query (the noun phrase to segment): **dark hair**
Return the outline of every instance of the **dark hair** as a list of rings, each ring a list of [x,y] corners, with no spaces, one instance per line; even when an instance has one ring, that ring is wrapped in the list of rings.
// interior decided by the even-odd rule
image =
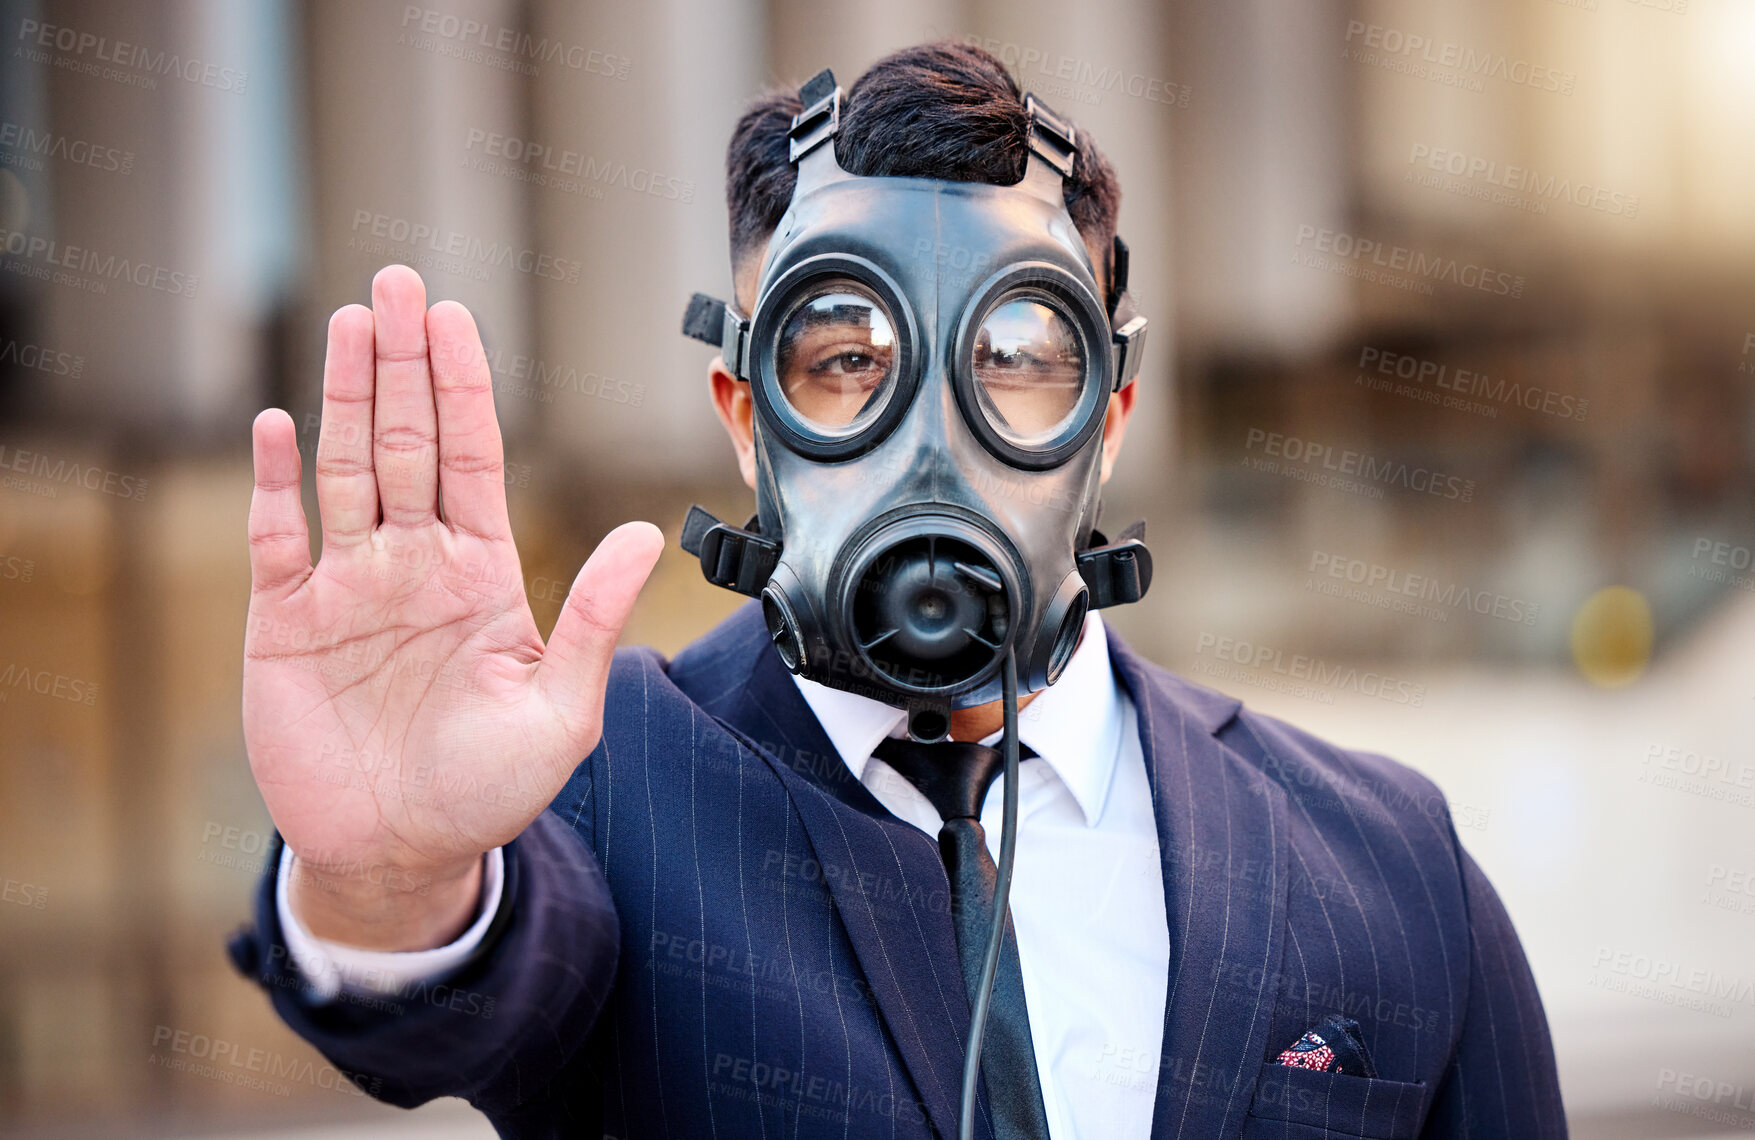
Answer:
[[[1028,121],[1021,92],[998,58],[977,47],[948,40],[907,47],[874,63],[848,90],[835,145],[838,163],[857,176],[908,176],[1009,185],[1021,179],[1028,154]],[[728,148],[726,188],[733,272],[747,255],[764,244],[789,206],[796,179],[786,137],[792,117],[802,109],[796,89],[766,92],[752,102],[738,121]],[[1106,285],[1121,193],[1114,171],[1083,129],[1078,131],[1074,168],[1065,185],[1065,201],[1071,217],[1087,242],[1101,254],[1100,277]]]

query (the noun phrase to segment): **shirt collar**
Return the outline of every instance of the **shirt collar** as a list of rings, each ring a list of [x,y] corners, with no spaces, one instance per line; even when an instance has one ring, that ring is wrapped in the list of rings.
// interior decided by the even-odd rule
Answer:
[[[1088,827],[1101,820],[1123,733],[1121,700],[1111,666],[1105,630],[1099,613],[1088,614],[1081,641],[1056,683],[1041,693],[1019,713],[1019,737],[1056,773],[1080,807]],[[906,711],[867,697],[837,689],[794,675],[795,681],[829,739],[856,779],[862,779],[873,750],[886,736],[902,735]],[[1001,736],[997,732],[981,742],[995,745]]]

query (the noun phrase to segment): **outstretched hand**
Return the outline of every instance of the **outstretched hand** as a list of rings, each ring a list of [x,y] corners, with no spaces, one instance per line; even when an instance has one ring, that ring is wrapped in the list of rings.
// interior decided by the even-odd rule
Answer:
[[[252,587],[243,676],[244,734],[252,771],[277,828],[317,889],[300,890],[295,904],[314,933],[362,945],[405,950],[440,944],[464,926],[475,903],[481,854],[515,837],[546,807],[599,737],[609,667],[616,641],[663,546],[662,534],[649,523],[627,523],[608,534],[580,571],[546,645],[531,614],[507,514],[502,444],[486,360],[472,315],[455,301],[427,307],[424,285],[413,269],[392,265],[375,275],[371,308],[349,304],[330,319],[315,480],[324,543],[313,567],[300,492],[301,467],[293,421],[278,408],[260,413],[254,424],[255,489],[249,519]]]

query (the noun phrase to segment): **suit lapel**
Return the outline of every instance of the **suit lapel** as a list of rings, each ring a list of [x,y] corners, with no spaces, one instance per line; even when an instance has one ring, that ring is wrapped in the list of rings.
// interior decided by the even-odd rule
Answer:
[[[1152,792],[1160,849],[1171,949],[1158,1093],[1152,1128],[1153,1139],[1231,1137],[1240,1133],[1269,1044],[1267,1036],[1284,946],[1289,846],[1284,790],[1223,745],[1214,734],[1237,713],[1238,701],[1184,683],[1138,657],[1111,631],[1110,659],[1136,705],[1143,754]]]
[[[1153,1139],[1233,1137],[1240,1133],[1269,1044],[1267,1036],[1284,946],[1289,849],[1285,792],[1215,738],[1240,707],[1237,701],[1181,681],[1137,656],[1110,630],[1111,664],[1134,701],[1157,826],[1171,950]],[[791,796],[882,1018],[937,1132],[956,1136],[960,1074],[969,1014],[946,899],[947,881],[932,838],[891,816],[850,773],[774,653],[752,605],[727,623],[712,672],[748,680],[702,702],[710,713],[748,742],[779,776]]]
[[[740,696],[708,710],[749,742],[780,777],[792,799],[877,1006],[932,1123],[943,1137],[957,1135],[961,1072],[969,1014],[948,906],[948,882],[933,838],[891,816],[846,767],[758,625],[746,651],[728,655],[727,666],[749,676]]]

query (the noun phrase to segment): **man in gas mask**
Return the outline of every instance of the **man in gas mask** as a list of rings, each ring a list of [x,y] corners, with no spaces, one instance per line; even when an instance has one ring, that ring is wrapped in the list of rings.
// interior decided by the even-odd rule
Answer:
[[[1096,610],[1141,597],[1152,573],[1141,531],[1101,534],[1097,503],[1132,410],[1145,321],[1131,310],[1114,175],[1085,134],[1018,89],[996,60],[974,48],[939,43],[891,55],[843,93],[828,73],[745,114],[727,155],[735,299],[691,301],[683,330],[720,347],[709,383],[757,508],[741,527],[692,510],[681,537],[709,579],[754,600],[672,661],[613,644],[663,540],[644,523],[613,531],[585,566],[546,645],[531,620],[508,528],[490,380],[469,315],[394,267],[332,321],[316,479],[326,545],[311,567],[291,421],[276,411],[258,418],[244,721],[251,765],[284,844],[233,955],[291,1025],[376,1096],[398,1105],[465,1096],[507,1136],[1548,1137],[1565,1131],[1543,1009],[1509,920],[1426,780],[1384,759],[1340,751],[1146,663],[1106,630]]]

